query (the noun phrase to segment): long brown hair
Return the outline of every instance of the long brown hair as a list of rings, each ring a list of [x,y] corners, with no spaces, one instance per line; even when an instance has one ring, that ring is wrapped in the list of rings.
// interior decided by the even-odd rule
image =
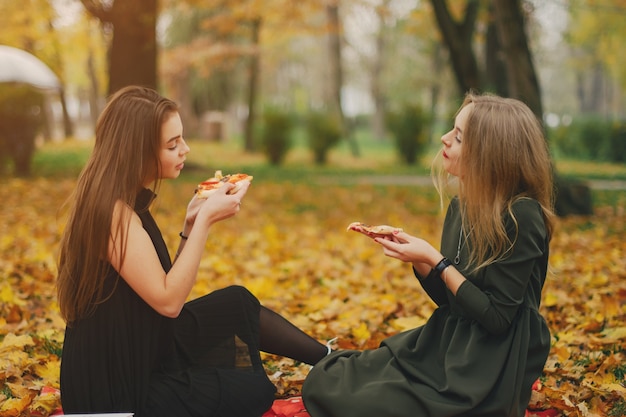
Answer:
[[[530,109],[519,100],[487,94],[480,95],[468,93],[459,110],[472,103],[466,122],[460,159],[462,179],[459,183],[458,195],[462,214],[462,226],[466,236],[471,233],[469,263],[475,271],[506,256],[514,242],[509,239],[505,230],[504,215],[508,213],[518,228],[517,222],[512,212],[512,205],[521,198],[535,199],[541,206],[548,236],[551,237],[554,226],[553,201],[554,196],[552,164],[541,123]],[[436,179],[439,191],[446,182],[443,174]]]
[[[61,239],[58,266],[57,294],[62,316],[70,323],[91,313],[96,305],[108,297],[104,290],[104,282],[108,265],[108,245],[112,230],[113,209],[117,201],[121,201],[134,208],[137,194],[149,177],[156,176],[154,188],[158,188],[161,167],[159,161],[161,127],[166,118],[178,109],[175,103],[161,96],[153,90],[144,87],[130,86],[120,90],[112,96],[99,118],[96,125],[94,150],[78,179],[77,185],[71,197],[68,221]],[[126,232],[130,219],[121,219],[114,234],[120,241],[121,254],[125,253]]]

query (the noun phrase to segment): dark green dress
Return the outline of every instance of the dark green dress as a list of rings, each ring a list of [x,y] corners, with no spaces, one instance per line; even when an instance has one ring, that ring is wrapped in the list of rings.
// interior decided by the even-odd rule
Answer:
[[[465,275],[468,280],[462,284],[455,297],[444,286],[440,278],[430,275],[419,282],[438,306],[425,325],[393,336],[383,341],[378,349],[362,351],[338,351],[328,356],[312,369],[303,386],[303,399],[311,417],[370,417],[524,416],[533,383],[541,374],[550,349],[550,334],[546,323],[538,310],[547,269],[549,248],[546,228],[538,201],[523,198],[514,204],[513,211],[519,225],[519,233],[509,256],[473,275]],[[461,222],[458,199],[453,199],[447,213],[442,236],[442,253],[451,260],[456,256]],[[465,271],[468,252],[464,244],[458,269]],[[514,239],[513,220],[507,217],[506,224],[510,238]]]

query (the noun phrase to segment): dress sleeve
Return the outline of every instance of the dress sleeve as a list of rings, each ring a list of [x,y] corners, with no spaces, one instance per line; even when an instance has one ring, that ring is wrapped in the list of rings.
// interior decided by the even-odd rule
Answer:
[[[414,274],[420,283],[422,287],[431,299],[439,306],[444,304],[448,304],[448,299],[446,293],[446,288],[443,282],[437,275],[434,270],[431,270],[429,274],[425,277],[423,277],[413,268]]]
[[[450,303],[447,294],[448,291],[445,285],[439,276],[431,269],[430,273],[425,277],[421,275],[413,267],[413,273],[428,296],[439,306]],[[447,209],[444,221],[441,243],[442,245],[442,253],[445,254],[444,247],[446,243],[446,237],[454,227],[452,224],[455,217],[458,216],[458,198],[454,197]]]
[[[488,331],[496,334],[504,332],[511,324],[519,308],[523,303],[529,282],[535,273],[540,270],[537,266],[548,253],[546,234],[546,229],[540,206],[535,200],[525,199],[514,203],[513,212],[518,224],[518,234],[515,240],[515,226],[512,218],[508,217],[505,223],[509,237],[515,242],[510,252],[502,259],[488,266],[481,273],[485,275],[480,288],[469,279],[464,282],[459,288],[456,295],[456,301],[465,310],[468,315],[485,327]]]

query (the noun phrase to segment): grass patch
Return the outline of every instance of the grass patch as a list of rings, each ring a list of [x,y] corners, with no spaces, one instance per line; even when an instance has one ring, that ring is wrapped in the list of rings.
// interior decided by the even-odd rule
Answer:
[[[626,190],[613,189],[611,190],[592,190],[592,198],[595,206],[608,206],[616,208],[621,207],[623,208],[626,207]]]
[[[430,164],[438,148],[434,145],[420,160],[418,164],[411,166],[401,163],[394,146],[390,141],[379,141],[363,136],[357,136],[359,155],[355,156],[349,143],[343,141],[329,153],[328,162],[324,165],[316,165],[313,161],[313,156],[303,140],[297,140],[281,166],[270,165],[261,152],[247,153],[243,151],[242,141],[238,139],[227,140],[219,143],[192,139],[188,141],[192,151],[188,156],[187,165],[181,176],[182,181],[194,182],[201,178],[211,176],[217,168],[227,172],[246,172],[265,181],[280,182],[332,182],[350,184],[360,177],[374,176],[426,177],[430,175]],[[33,161],[33,177],[76,178],[91,153],[93,142],[88,140],[68,140],[61,142],[53,142],[45,143],[37,149]],[[558,174],[566,178],[582,180],[626,180],[626,165],[600,162],[556,160]],[[623,190],[594,190],[594,201],[613,206],[623,205],[625,197]]]
[[[77,177],[84,166],[91,152],[93,145],[92,141],[87,141],[67,140],[62,142],[48,142],[38,148],[34,155],[31,167],[33,176],[40,177],[52,177],[57,178],[61,177],[72,178]]]
[[[562,160],[556,159],[557,172],[564,177],[568,178],[590,180],[626,180],[626,164],[622,164],[603,162],[597,162],[573,160]]]

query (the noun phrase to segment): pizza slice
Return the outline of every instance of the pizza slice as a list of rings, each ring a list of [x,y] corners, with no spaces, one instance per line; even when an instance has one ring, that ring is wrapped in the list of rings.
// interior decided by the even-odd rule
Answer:
[[[372,238],[376,237],[380,237],[392,235],[399,232],[403,232],[403,229],[387,225],[378,225],[372,226],[359,222],[352,222],[346,229],[362,233]]]
[[[195,191],[198,198],[205,199],[226,183],[231,183],[235,184],[235,187],[228,191],[228,194],[235,194],[241,187],[241,181],[246,180],[251,181],[254,176],[242,173],[223,175],[221,170],[217,170],[213,177],[199,183]]]

